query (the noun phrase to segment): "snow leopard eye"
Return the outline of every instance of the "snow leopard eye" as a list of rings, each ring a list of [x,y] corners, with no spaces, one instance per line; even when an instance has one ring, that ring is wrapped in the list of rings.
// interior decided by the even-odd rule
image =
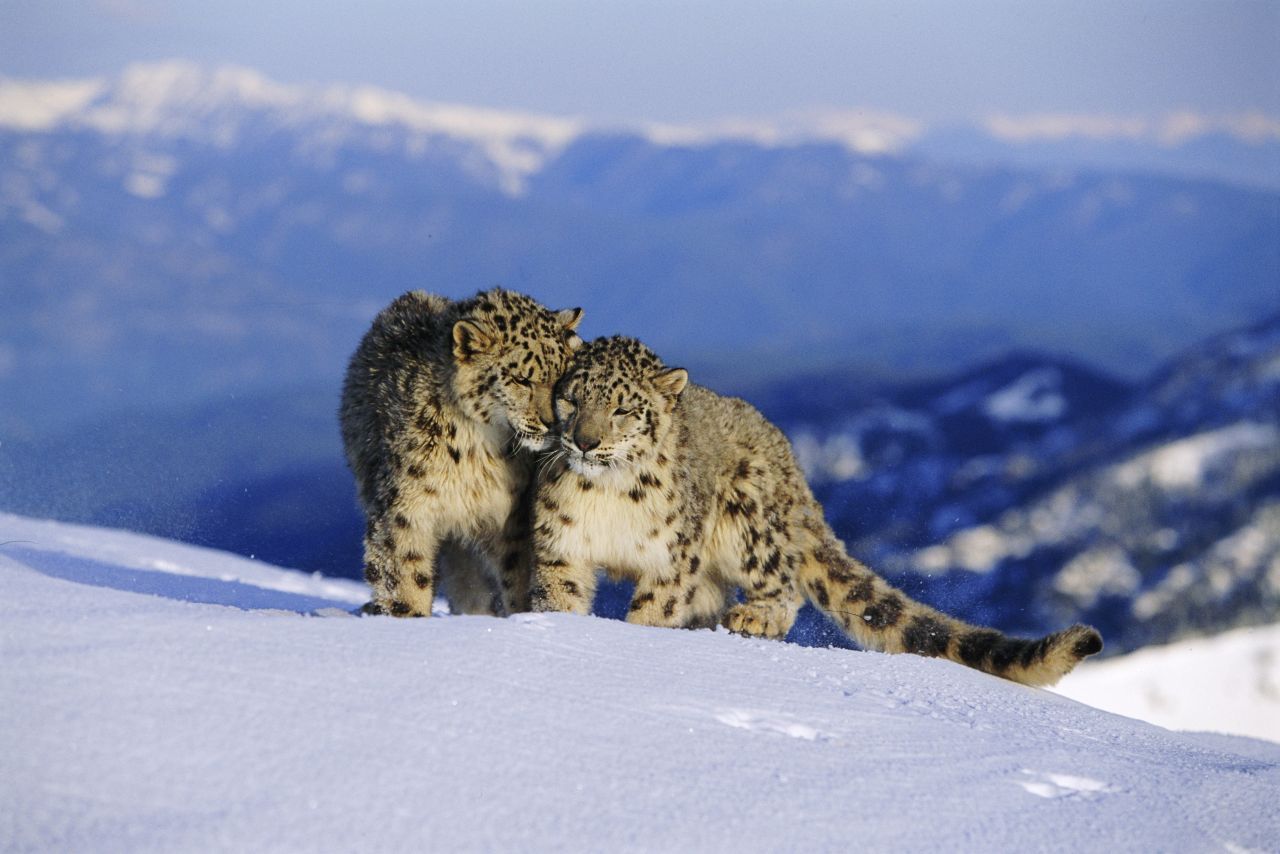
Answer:
[[[623,417],[631,414],[632,410],[628,408],[619,407],[614,410],[613,415],[617,417]]]

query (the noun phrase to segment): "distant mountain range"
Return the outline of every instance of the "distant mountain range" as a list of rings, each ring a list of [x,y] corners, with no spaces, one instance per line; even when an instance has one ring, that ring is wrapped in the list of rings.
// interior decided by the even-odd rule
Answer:
[[[1271,310],[1280,286],[1280,200],[1268,171],[1280,138],[1265,117],[1102,126],[1082,119],[1004,119],[967,132],[984,146],[946,143],[935,130],[898,117],[869,114],[814,116],[787,124],[605,131],[577,121],[418,103],[400,95],[359,87],[283,87],[249,71],[168,64],[135,67],[112,80],[0,82],[0,398],[0,436],[33,438],[106,413],[192,405],[290,386],[332,384],[375,310],[410,286],[459,295],[500,282],[556,305],[584,305],[587,334],[629,331],[721,387],[744,389],[800,371],[830,370],[867,376],[944,375],[1018,349],[1065,353],[1133,379],[1195,341]],[[1252,181],[1204,181],[1213,171],[1167,159],[1216,140],[1250,151]],[[1136,153],[1086,169],[1054,157],[1001,166],[1040,144],[1086,148],[1109,141]],[[1163,162],[1167,175],[1138,167]]]

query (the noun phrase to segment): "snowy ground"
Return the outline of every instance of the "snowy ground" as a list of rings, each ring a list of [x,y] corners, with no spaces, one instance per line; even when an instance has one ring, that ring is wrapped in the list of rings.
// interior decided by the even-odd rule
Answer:
[[[599,849],[698,850],[1278,850],[1280,841],[1280,745],[1239,737],[1176,733],[938,661],[746,640],[723,633],[645,629],[592,617],[525,615],[505,620],[457,617],[410,621],[339,616],[365,595],[359,585],[305,576],[231,556],[146,537],[0,516],[0,837],[0,849],[49,851]]]

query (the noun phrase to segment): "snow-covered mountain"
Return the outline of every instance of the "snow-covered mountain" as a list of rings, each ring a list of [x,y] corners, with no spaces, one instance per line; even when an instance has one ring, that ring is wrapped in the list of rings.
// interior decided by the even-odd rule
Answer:
[[[975,126],[934,128],[915,141],[912,151],[955,161],[994,164],[1010,164],[1033,168],[1084,168],[1127,171],[1136,169],[1280,189],[1280,119],[1260,113],[1211,116],[1182,111],[1155,117],[1075,114],[991,115]]]
[[[411,286],[460,295],[499,282],[559,305],[584,304],[588,334],[629,331],[721,386],[837,366],[863,365],[879,374],[950,372],[1019,348],[1067,352],[1134,377],[1198,339],[1253,318],[1275,301],[1278,193],[1145,171],[963,165],[911,148],[926,131],[893,116],[811,117],[773,128],[602,129],[574,120],[433,105],[365,87],[285,87],[244,69],[205,69],[180,63],[134,67],[115,79],[0,83],[0,255],[0,396],[20,403],[0,408],[0,435],[34,437],[105,411],[148,410],[301,384],[332,383],[376,308]]]
[[[636,628],[617,621],[559,615],[412,620],[344,616],[364,595],[360,585],[302,575],[231,556],[136,535],[0,516],[0,834],[12,850],[521,850],[1037,850],[1268,850],[1278,837],[1274,795],[1280,786],[1280,746],[1239,736],[1175,733],[934,659],[798,647],[725,634]]]
[[[500,171],[506,191],[519,194],[524,180],[575,137],[618,129],[580,119],[421,101],[397,92],[361,85],[300,86],[276,83],[253,69],[234,66],[206,67],[185,60],[132,64],[116,78],[25,80],[0,77],[0,128],[35,131],[84,129],[107,133],[154,134],[236,144],[258,116],[278,129],[321,129],[330,142],[360,127],[404,130],[412,136],[406,152],[428,146],[433,138],[447,137],[476,143]],[[1157,116],[1050,113],[1019,115],[996,113],[967,122],[936,124],[881,110],[813,110],[766,118],[717,119],[697,124],[645,124],[626,129],[660,145],[703,147],[733,141],[774,148],[814,142],[836,142],[854,153],[871,156],[923,152],[936,159],[1130,171],[1160,171],[1280,189],[1280,118],[1256,112],[1211,115],[1182,111]]]
[[[1067,364],[1016,358],[939,384],[865,398],[841,416],[792,421],[788,427],[831,522],[860,555],[924,598],[976,620],[1033,632],[1071,619],[1098,624],[1113,651],[1280,618],[1280,316],[1237,331],[1214,338],[1171,361],[1144,383],[1126,387]]]
[[[302,137],[297,152],[322,165],[330,165],[342,149],[366,146],[403,155],[412,161],[436,147],[456,155],[478,182],[491,181],[507,193],[519,194],[526,178],[583,131],[580,121],[455,105],[424,103],[395,92],[360,86],[302,87],[277,84],[252,69],[227,66],[208,70],[187,61],[132,65],[115,80],[30,81],[0,80],[0,128],[32,132],[92,132],[106,136],[194,143],[232,149],[266,133]],[[160,158],[136,163],[125,179],[125,189],[137,197],[162,197],[176,163]],[[34,209],[28,213],[38,224],[43,216]]]

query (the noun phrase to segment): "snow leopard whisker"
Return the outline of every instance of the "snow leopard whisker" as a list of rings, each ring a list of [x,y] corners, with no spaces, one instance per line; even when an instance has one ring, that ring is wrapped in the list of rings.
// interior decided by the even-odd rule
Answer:
[[[548,452],[540,463],[537,476],[541,479],[553,464],[563,459],[568,454],[565,450],[558,448]]]

